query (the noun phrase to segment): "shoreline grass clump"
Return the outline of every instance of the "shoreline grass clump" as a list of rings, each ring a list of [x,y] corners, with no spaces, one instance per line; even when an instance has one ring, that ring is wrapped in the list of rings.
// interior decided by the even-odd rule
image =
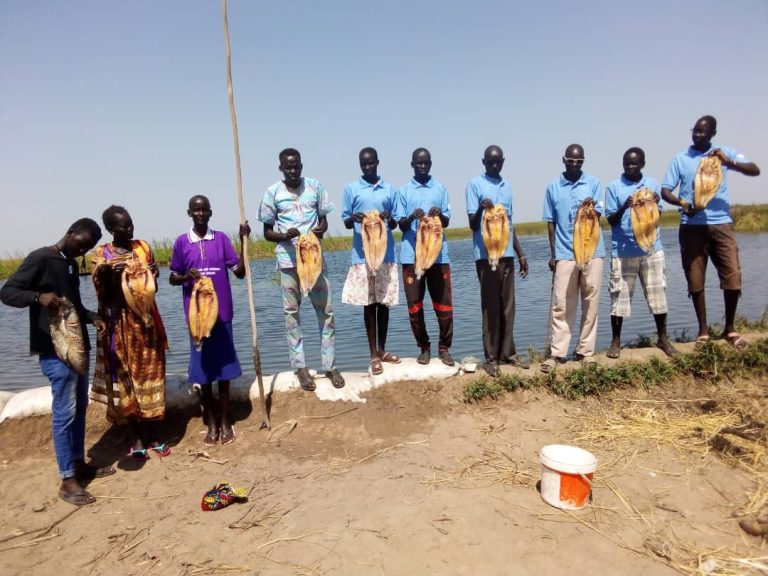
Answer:
[[[693,352],[681,354],[669,361],[653,358],[645,362],[621,362],[614,365],[598,365],[591,367],[583,367],[562,373],[538,374],[529,377],[505,374],[495,379],[481,378],[468,384],[463,391],[463,398],[466,403],[488,398],[496,399],[504,393],[533,388],[544,388],[557,395],[571,400],[586,396],[597,396],[621,388],[652,388],[681,377],[687,377],[713,382],[725,379],[731,380],[748,376],[759,377],[768,374],[768,338],[757,341],[741,351],[715,342],[709,342]]]

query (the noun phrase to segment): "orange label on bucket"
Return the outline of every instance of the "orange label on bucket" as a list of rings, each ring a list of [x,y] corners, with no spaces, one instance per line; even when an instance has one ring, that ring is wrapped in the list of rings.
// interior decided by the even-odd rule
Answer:
[[[589,496],[591,489],[590,485],[578,474],[571,474],[560,472],[560,490],[559,497],[561,501],[568,502],[575,506],[580,507],[585,504]],[[584,475],[591,481],[593,474],[592,473]]]

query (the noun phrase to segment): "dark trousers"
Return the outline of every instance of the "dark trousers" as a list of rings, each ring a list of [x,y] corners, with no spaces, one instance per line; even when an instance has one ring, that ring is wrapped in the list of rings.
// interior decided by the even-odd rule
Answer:
[[[421,279],[416,279],[414,264],[402,264],[404,287],[408,309],[410,324],[418,346],[423,349],[430,349],[430,340],[426,328],[424,317],[423,302],[426,288],[428,289],[439,325],[439,350],[448,349],[452,345],[453,326],[452,290],[450,268],[449,264],[435,264],[425,271]]]
[[[488,260],[476,260],[476,266],[477,274],[480,282],[483,337],[483,346],[486,361],[495,363],[506,362],[517,354],[513,334],[515,311],[515,275],[514,258],[506,257],[499,260],[496,271],[492,271]]]

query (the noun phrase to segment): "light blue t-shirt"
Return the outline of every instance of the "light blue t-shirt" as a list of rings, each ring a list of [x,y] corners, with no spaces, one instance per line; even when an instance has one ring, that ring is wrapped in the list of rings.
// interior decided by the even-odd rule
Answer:
[[[318,225],[320,219],[332,211],[334,207],[330,201],[325,187],[317,180],[310,178],[302,178],[302,185],[294,192],[289,191],[281,180],[268,188],[264,195],[260,206],[258,219],[262,222],[273,226],[275,231],[283,233],[292,228],[296,228],[303,234],[309,233],[312,229]],[[296,266],[295,246],[299,238],[295,238],[276,243],[275,250],[277,264],[280,269],[292,268]]]
[[[344,190],[342,208],[342,220],[346,220],[357,212],[365,213],[372,210],[376,210],[380,212],[387,211],[394,215],[397,189],[389,183],[380,179],[376,184],[371,184],[362,178],[358,180],[347,184]],[[351,253],[351,264],[364,264],[365,260],[361,232],[361,224],[355,221],[353,231],[353,245]],[[384,222],[387,232],[387,248],[384,259],[385,264],[395,262],[394,241],[391,230],[388,225]]]
[[[513,200],[511,188],[504,178],[496,179],[484,174],[473,179],[468,183],[465,191],[467,210],[468,215],[471,216],[476,213],[482,200],[487,198],[495,204],[501,204],[505,207],[508,217],[510,233],[509,241],[503,257],[514,257],[513,241],[514,235],[512,220],[513,210],[512,206]],[[489,259],[482,235],[481,227],[473,231],[474,260]]]
[[[648,177],[644,177],[638,182],[633,182],[622,175],[620,178],[609,183],[606,189],[605,206],[605,214],[608,218],[619,210],[630,196],[638,189],[646,187],[658,195],[660,194],[660,187],[657,181]],[[631,219],[631,209],[626,209],[623,214],[620,222],[612,226],[612,257],[637,257],[649,255],[637,243],[633,231]],[[657,229],[657,239],[650,253],[662,251],[660,227]],[[662,210],[661,203],[658,210]]]
[[[582,171],[580,178],[575,182],[569,182],[562,173],[547,187],[542,220],[555,223],[555,260],[574,260],[573,244],[574,226],[578,209],[584,199],[594,198],[596,211],[601,215],[603,211],[602,202],[600,198],[600,184],[597,178]],[[605,251],[601,230],[598,246],[595,251],[594,257],[605,257]]]
[[[685,200],[692,205],[694,200],[694,180],[701,158],[709,154],[715,147],[711,146],[706,152],[700,152],[692,146],[685,151],[678,153],[672,161],[663,180],[662,187],[672,191],[680,185],[679,198]],[[698,212],[692,217],[681,212],[681,225],[710,225],[731,223],[730,206],[727,190],[727,169],[724,163],[722,169],[723,173],[722,182],[715,196],[704,209]],[[744,162],[748,161],[743,155],[730,148],[720,147],[730,160]]]
[[[447,189],[443,184],[431,177],[426,183],[422,184],[413,179],[402,187],[398,192],[395,213],[395,217],[398,221],[409,216],[419,207],[427,214],[432,207],[439,207],[443,216],[450,218],[450,204]],[[403,233],[400,258],[401,264],[415,264],[415,251],[416,233],[419,223],[417,219],[411,223],[410,229]],[[444,233],[441,252],[434,263],[440,264],[449,264],[447,240]]]

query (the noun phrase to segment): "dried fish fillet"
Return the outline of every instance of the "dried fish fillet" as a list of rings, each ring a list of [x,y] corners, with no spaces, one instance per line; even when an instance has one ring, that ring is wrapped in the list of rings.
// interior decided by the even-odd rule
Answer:
[[[296,247],[296,254],[297,272],[303,296],[307,296],[317,281],[322,271],[322,252],[319,240],[313,232],[299,236]]]
[[[481,228],[483,241],[487,251],[490,265],[492,270],[496,270],[499,259],[503,257],[506,251],[509,241],[510,232],[508,215],[505,207],[501,204],[496,204],[493,208],[484,210],[483,219]]]
[[[578,209],[574,226],[574,236],[573,240],[574,257],[577,265],[580,269],[584,269],[592,258],[599,243],[600,237],[600,233],[599,216],[595,208],[595,203],[593,198],[587,198],[582,203]]]
[[[701,158],[694,180],[694,207],[698,209],[704,209],[707,205],[714,197],[719,189],[722,182],[722,163],[718,156],[712,155]]]
[[[88,370],[88,354],[84,342],[81,322],[74,305],[69,299],[62,298],[59,306],[55,309],[48,308],[50,331],[55,351],[58,357],[78,373],[82,375],[86,374]]]
[[[189,308],[189,326],[194,345],[197,350],[201,350],[203,339],[209,337],[212,330],[215,325],[218,318],[218,298],[211,278],[202,275],[194,284],[192,291]]]
[[[140,260],[133,260],[126,265],[122,273],[121,280],[122,291],[128,306],[147,325],[152,325],[152,317],[151,312],[155,301],[156,283],[154,276],[148,265]]]
[[[438,257],[442,248],[443,234],[443,228],[441,220],[439,216],[424,216],[420,221],[416,234],[415,257],[415,270],[416,278],[419,279],[423,276],[424,272],[432,266]]]
[[[646,253],[650,253],[656,241],[657,237],[660,214],[657,202],[654,198],[654,194],[648,187],[643,187],[634,192],[633,197],[633,204],[630,213],[630,217],[634,236],[637,243]]]
[[[363,247],[366,263],[371,273],[375,276],[377,271],[383,262],[387,251],[388,240],[386,226],[380,215],[379,211],[373,210],[366,213],[361,224],[361,232]]]

